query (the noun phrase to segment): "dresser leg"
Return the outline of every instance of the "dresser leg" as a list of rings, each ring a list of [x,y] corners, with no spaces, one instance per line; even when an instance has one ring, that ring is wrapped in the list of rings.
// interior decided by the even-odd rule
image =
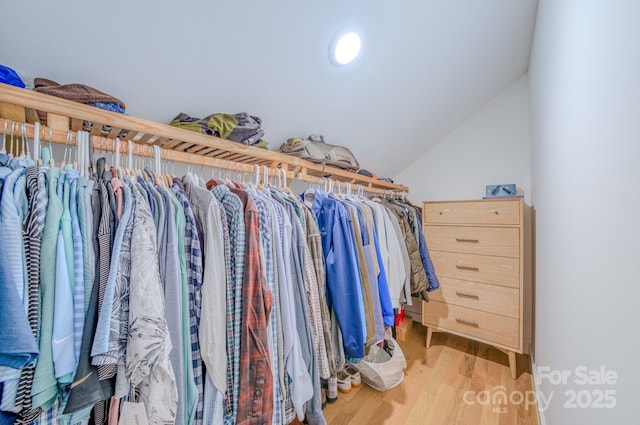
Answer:
[[[431,340],[433,332],[431,327],[427,327],[426,345],[427,350],[429,347],[430,349],[431,341]]]
[[[516,379],[517,377],[516,357],[516,353],[514,352],[509,351],[508,353],[507,351],[509,362],[510,370],[512,379]]]

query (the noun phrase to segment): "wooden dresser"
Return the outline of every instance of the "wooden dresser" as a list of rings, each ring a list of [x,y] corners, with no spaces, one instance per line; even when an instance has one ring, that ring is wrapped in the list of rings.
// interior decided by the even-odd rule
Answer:
[[[512,378],[516,378],[516,353],[523,352],[523,200],[519,197],[487,200],[467,201],[423,202],[423,230],[432,261],[440,283],[440,289],[430,293],[430,302],[423,302],[422,322],[427,328],[427,350],[430,346],[433,332],[447,332],[466,337],[492,345],[507,354]]]

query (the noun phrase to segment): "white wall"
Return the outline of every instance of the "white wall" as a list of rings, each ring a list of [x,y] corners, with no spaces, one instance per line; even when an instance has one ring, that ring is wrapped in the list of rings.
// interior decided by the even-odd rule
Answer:
[[[640,255],[640,197],[638,193],[640,146],[640,1],[572,1],[540,0],[530,69],[532,125],[532,170],[537,229],[536,274],[536,366],[569,371],[567,386],[555,385],[548,379],[542,379],[538,388],[553,401],[545,413],[546,424],[638,424],[638,403],[640,395],[640,368],[638,363],[640,311],[640,287],[637,267]],[[567,408],[564,403],[571,401],[565,391],[582,391],[582,403],[600,398],[599,390],[615,391],[616,408]],[[580,365],[593,370],[602,367],[617,374],[616,384],[600,386],[576,384],[576,369]]]
[[[515,183],[520,191],[525,194],[525,204],[530,204],[530,146],[529,109],[529,80],[526,74],[519,78],[407,168],[395,177],[395,181],[407,185],[410,189],[410,199],[416,203],[428,200],[480,199],[484,196],[486,184]],[[527,206],[525,210],[525,265],[524,288],[524,342],[527,353],[532,342],[533,308],[532,269],[530,253],[531,239],[530,210]],[[420,320],[421,303],[417,303],[408,309],[414,320]]]
[[[168,123],[181,111],[199,118],[218,112],[248,112],[261,118],[270,149],[276,149],[289,138],[322,133],[329,143],[347,146],[355,153],[362,167],[383,176],[391,176],[411,161],[405,156],[397,156],[390,139],[402,141],[409,151],[422,153],[445,134],[527,68],[537,0],[460,0],[456,2],[409,0],[394,8],[385,0],[264,1],[158,0],[62,1],[24,0],[0,2],[0,63],[32,77],[44,77],[62,83],[85,83],[121,99],[131,115]],[[329,43],[335,32],[351,22],[362,30],[362,55],[350,66],[334,67],[329,60]]]
[[[530,194],[529,118],[529,99],[528,76],[524,74],[437,144],[395,177],[395,181],[409,186],[411,199],[416,202],[430,200],[480,199],[485,193],[485,184],[515,183],[524,191],[525,201],[529,204]]]

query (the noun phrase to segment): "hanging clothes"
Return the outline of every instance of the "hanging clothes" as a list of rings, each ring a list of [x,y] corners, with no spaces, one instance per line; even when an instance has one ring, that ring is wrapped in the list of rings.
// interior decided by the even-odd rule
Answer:
[[[438,287],[430,275],[428,251],[419,231],[420,214],[413,206],[396,200],[374,200],[310,190],[298,197],[286,189],[211,180],[206,187],[196,174],[166,180],[147,169],[126,177],[99,157],[93,176],[69,165],[63,169],[26,160],[19,161],[0,155],[0,243],[10,248],[0,260],[0,300],[8,307],[0,313],[2,324],[11,318],[12,327],[1,327],[10,343],[0,354],[0,408],[3,419],[39,424],[117,423],[123,401],[143,403],[150,424],[289,424],[297,418],[313,425],[327,425],[322,413],[322,384],[337,376],[347,362],[358,362],[370,346],[380,343],[394,320],[394,309],[411,302],[411,293]]]

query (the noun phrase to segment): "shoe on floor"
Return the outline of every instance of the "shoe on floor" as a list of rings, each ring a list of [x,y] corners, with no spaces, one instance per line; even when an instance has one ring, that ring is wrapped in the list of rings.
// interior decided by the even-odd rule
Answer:
[[[346,364],[344,369],[346,373],[350,375],[351,379],[351,386],[354,387],[359,387],[361,384],[361,375],[359,371],[352,365],[350,364]]]
[[[336,373],[337,382],[337,386],[339,391],[345,393],[345,394],[350,392],[352,388],[351,377],[343,368]]]

